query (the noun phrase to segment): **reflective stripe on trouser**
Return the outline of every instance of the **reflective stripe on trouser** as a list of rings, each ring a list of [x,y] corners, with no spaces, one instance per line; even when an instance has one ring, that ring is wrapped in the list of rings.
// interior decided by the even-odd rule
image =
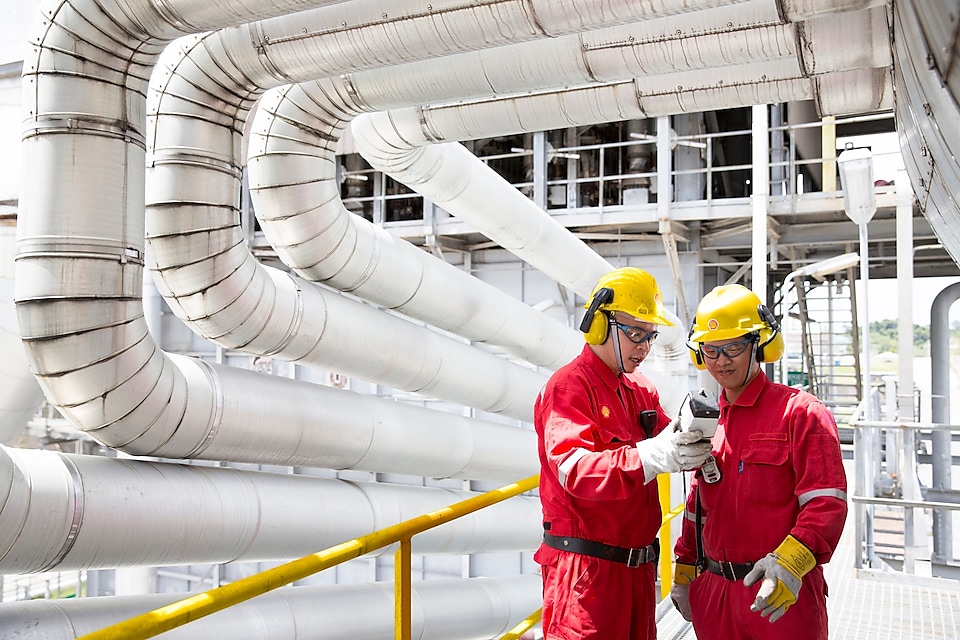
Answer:
[[[749,609],[762,582],[747,587],[740,581],[730,581],[719,575],[707,572],[702,574],[691,584],[689,595],[694,627],[698,640],[827,640],[826,585],[821,567],[817,566],[804,578],[797,602],[774,624]]]
[[[654,563],[648,563],[632,569],[626,565],[575,553],[559,552],[555,563],[542,565],[544,597],[542,624],[545,640],[656,640],[655,616],[656,600]]]

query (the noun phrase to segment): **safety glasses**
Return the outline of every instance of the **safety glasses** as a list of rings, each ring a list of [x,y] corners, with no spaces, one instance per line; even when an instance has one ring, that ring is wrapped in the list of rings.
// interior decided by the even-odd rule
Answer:
[[[638,345],[646,343],[652,345],[656,340],[659,334],[657,331],[647,331],[641,328],[620,323],[611,318],[611,323],[621,330],[626,337],[633,343]]]
[[[757,339],[751,336],[740,341],[732,342],[722,346],[716,346],[701,344],[700,349],[704,357],[713,360],[718,359],[721,354],[730,359],[734,359],[744,353],[751,344]]]

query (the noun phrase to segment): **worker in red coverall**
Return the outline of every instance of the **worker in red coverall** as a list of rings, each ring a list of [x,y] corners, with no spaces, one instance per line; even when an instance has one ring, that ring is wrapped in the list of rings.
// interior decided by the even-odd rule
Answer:
[[[658,553],[656,538],[661,521],[656,474],[697,468],[709,455],[709,442],[699,443],[703,433],[681,433],[669,427],[671,420],[661,407],[657,391],[643,375],[627,378],[648,355],[660,324],[671,325],[664,316],[661,295],[653,276],[639,269],[626,266],[602,276],[586,306],[587,312],[580,328],[587,342],[580,355],[552,376],[535,402],[535,422],[541,466],[540,493],[543,515],[544,541],[533,558],[542,566],[543,590],[542,626],[546,640],[655,640],[655,575]]]
[[[685,619],[692,621],[698,640],[825,640],[828,636],[826,601],[827,587],[821,566],[829,561],[839,541],[847,512],[846,483],[835,418],[817,398],[807,392],[769,381],[760,364],[780,359],[785,346],[775,317],[752,291],[740,285],[723,285],[708,293],[699,304],[688,343],[695,366],[706,369],[721,387],[719,424],[712,442],[720,479],[698,471],[691,483],[681,535],[675,547],[676,566],[672,600]]]

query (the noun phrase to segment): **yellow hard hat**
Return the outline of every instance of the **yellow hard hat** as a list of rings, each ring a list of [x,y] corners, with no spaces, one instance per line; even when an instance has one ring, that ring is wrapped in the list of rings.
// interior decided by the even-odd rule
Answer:
[[[609,328],[608,319],[598,311],[614,312],[619,311],[627,314],[641,321],[660,325],[673,326],[672,322],[666,317],[662,301],[662,295],[654,277],[644,270],[634,267],[622,267],[609,272],[600,278],[591,295],[590,299],[583,307],[588,310],[581,323],[580,328],[589,344],[602,344],[606,339]]]
[[[753,333],[758,335],[757,357],[758,362],[775,362],[782,357],[785,347],[784,340],[775,317],[754,292],[739,284],[715,286],[699,303],[688,339],[688,346],[693,364],[700,369],[706,368],[698,343],[731,339]]]

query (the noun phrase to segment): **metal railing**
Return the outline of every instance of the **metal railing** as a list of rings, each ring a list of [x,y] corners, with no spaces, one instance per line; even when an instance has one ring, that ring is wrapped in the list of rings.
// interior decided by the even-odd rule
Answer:
[[[934,547],[928,555],[923,550],[929,526],[918,527],[919,518],[924,517],[927,510],[932,510],[935,519],[945,519],[951,512],[960,510],[960,491],[949,489],[924,489],[919,481],[921,439],[937,432],[960,434],[960,425],[925,422],[863,419],[859,408],[848,423],[854,430],[855,492],[850,495],[854,510],[856,546],[854,565],[858,570],[881,567],[881,560],[896,563],[892,557],[883,558],[879,548],[895,546],[898,541],[881,543],[877,535],[885,533],[878,528],[875,507],[903,509],[902,554],[902,569],[904,574],[917,574],[918,561],[942,566],[942,577],[960,577],[955,568],[957,561],[953,556],[951,540],[939,540],[935,530]],[[941,527],[948,538],[953,536],[948,523]]]
[[[339,564],[395,543],[400,545],[395,554],[395,640],[411,640],[411,552],[413,536],[507,499],[538,488],[539,474],[468,499],[441,509],[397,524],[265,571],[181,600],[82,636],[77,640],[125,640],[150,638],[289,584]],[[663,516],[659,534],[662,551],[660,557],[661,597],[667,597],[672,586],[672,562],[670,525],[673,519],[684,511],[684,503],[669,509],[671,492],[669,475],[660,475],[658,479],[658,490]],[[540,622],[542,610],[538,609],[499,639],[516,640]]]
[[[639,138],[557,146],[548,153],[553,158],[562,158],[580,168],[577,175],[549,178],[546,182],[547,191],[566,194],[556,202],[548,197],[547,209],[556,216],[570,209],[595,208],[602,212],[605,208],[626,207],[625,192],[637,184],[648,184],[651,189],[659,176],[653,167],[642,170],[633,170],[624,156],[631,154],[651,155],[652,151],[640,150],[656,144],[655,134]],[[770,201],[796,198],[816,191],[836,192],[836,149],[827,149],[821,157],[803,157],[796,140],[797,134],[808,129],[822,129],[828,126],[835,132],[836,127],[866,122],[891,121],[891,133],[894,113],[887,113],[770,126],[767,133],[784,138],[782,147],[770,151],[775,154],[768,167],[771,174]],[[703,189],[702,202],[708,207],[716,200],[748,199],[753,194],[747,183],[735,193],[715,198],[713,186],[727,181],[747,179],[753,167],[751,163],[717,161],[715,152],[727,139],[742,138],[747,146],[753,133],[750,128],[671,136],[671,143],[699,148],[702,158],[700,166],[693,168],[671,168],[671,181],[682,177],[699,181]],[[348,171],[350,177],[361,177],[368,191],[361,195],[342,194],[345,206],[359,211],[370,220],[390,226],[420,224],[416,209],[421,209],[422,196],[391,179],[386,179],[363,162],[365,168]],[[508,153],[478,154],[478,159],[488,164],[533,155],[531,150],[518,148]],[[415,209],[409,218],[399,214],[399,219],[385,220],[383,212],[400,201],[408,201]],[[819,190],[811,184],[799,184],[797,178],[807,168],[821,170],[826,182]],[[526,194],[533,189],[534,183],[526,178],[510,182]],[[876,152],[876,157],[898,155],[899,151],[883,153]],[[615,158],[616,162],[608,162],[608,157]]]
[[[539,474],[415,518],[397,524],[313,554],[142,614],[83,636],[77,640],[125,640],[149,638],[312,575],[338,564],[395,543],[399,543],[395,561],[395,639],[409,640],[411,636],[411,579],[410,568],[412,537],[427,530],[536,488],[539,483]]]

